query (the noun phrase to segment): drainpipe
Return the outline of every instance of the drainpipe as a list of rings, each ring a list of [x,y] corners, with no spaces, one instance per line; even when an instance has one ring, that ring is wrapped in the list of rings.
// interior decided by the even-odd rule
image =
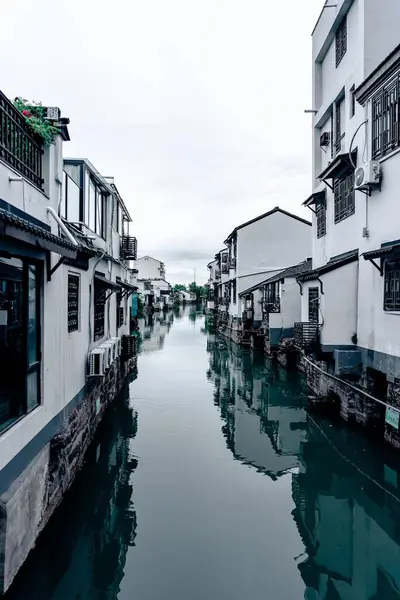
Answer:
[[[49,206],[47,206],[46,211],[51,215],[65,235],[74,246],[78,247],[80,245],[79,244],[68,229],[67,228],[53,208]]]

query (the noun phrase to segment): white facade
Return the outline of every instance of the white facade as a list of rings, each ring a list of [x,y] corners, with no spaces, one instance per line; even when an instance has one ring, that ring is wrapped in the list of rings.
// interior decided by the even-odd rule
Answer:
[[[136,267],[138,271],[138,279],[165,279],[165,266],[163,262],[153,258],[149,256],[145,256],[140,258],[136,262]]]
[[[243,309],[239,294],[252,286],[265,280],[284,269],[309,257],[311,253],[311,228],[309,222],[276,207],[268,213],[236,228],[227,240],[230,250],[231,261],[230,278],[232,285],[232,301],[229,307],[230,315],[234,318],[241,317]]]
[[[372,0],[338,0],[337,7],[324,8],[313,33],[313,108],[317,111],[313,118],[313,164],[312,193],[325,192],[326,233],[317,230],[317,217],[313,213],[313,259],[314,279],[305,281],[303,288],[301,321],[308,321],[308,288],[319,288],[319,321],[322,345],[327,350],[342,346],[349,347],[356,345],[361,350],[372,351],[372,362],[381,364],[383,355],[400,356],[400,328],[395,315],[397,311],[384,310],[384,277],[369,261],[362,258],[363,253],[379,249],[380,245],[400,239],[395,216],[399,211],[397,199],[397,176],[400,164],[396,148],[378,157],[382,172],[382,187],[380,192],[377,186],[361,191],[355,190],[347,199],[341,198],[349,209],[345,215],[339,213],[339,205],[331,188],[355,173],[349,159],[349,151],[356,152],[351,156],[356,169],[376,158],[374,151],[372,98],[385,84],[384,66],[379,67],[380,84],[375,70],[398,45],[399,39],[396,23],[400,22],[400,2],[390,0],[382,7]],[[391,67],[390,78],[395,76],[396,57],[387,60],[387,68]],[[358,251],[360,260],[348,263],[346,253]],[[324,133],[330,136],[329,145],[320,147],[320,139]],[[344,51],[338,56],[339,39],[345,39]],[[320,200],[309,198],[310,207],[316,209]],[[328,263],[333,260],[341,263],[332,269]],[[345,37],[338,34],[346,28]],[[333,169],[338,166],[331,175],[328,171]]]
[[[30,127],[2,94],[1,119],[5,119],[9,134],[4,146],[12,139],[15,151],[25,148],[17,163],[5,151],[0,162],[0,357],[3,370],[0,382],[0,529],[0,594],[9,586],[64,493],[72,481],[106,405],[112,401],[129,369],[128,362],[121,361],[117,350],[94,379],[89,376],[89,352],[107,341],[130,333],[131,295],[135,289],[128,259],[135,258],[136,239],[126,235],[129,214],[113,181],[107,180],[85,159],[63,159],[63,142],[69,139],[68,130],[62,120],[57,124],[61,132],[50,147],[41,152],[43,142],[38,138],[32,143]],[[56,472],[60,451],[66,466],[62,472]],[[53,440],[58,436],[64,440],[57,446]],[[22,163],[29,153],[29,165]],[[107,378],[112,380],[109,386],[104,383]]]

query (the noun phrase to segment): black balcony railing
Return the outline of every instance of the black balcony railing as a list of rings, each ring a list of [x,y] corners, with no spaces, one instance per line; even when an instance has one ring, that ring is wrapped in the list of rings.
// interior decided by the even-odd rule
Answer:
[[[318,324],[314,323],[304,322],[298,322],[294,324],[294,340],[296,345],[300,348],[306,349],[319,342],[319,332],[320,328]]]
[[[121,258],[127,260],[137,260],[137,240],[135,237],[123,235],[121,241]]]
[[[274,301],[270,302],[264,302],[263,305],[263,312],[268,314],[273,313],[281,313],[280,298],[276,298]]]
[[[231,258],[229,262],[230,269],[236,269],[236,258]]]
[[[23,116],[6,97],[1,91],[0,94],[0,158],[24,177],[41,190],[43,186],[42,167],[43,144],[40,137],[35,135],[30,129]]]
[[[128,360],[133,357],[137,355],[138,347],[138,340],[136,336],[132,335],[123,335],[121,341],[121,356],[123,360]]]

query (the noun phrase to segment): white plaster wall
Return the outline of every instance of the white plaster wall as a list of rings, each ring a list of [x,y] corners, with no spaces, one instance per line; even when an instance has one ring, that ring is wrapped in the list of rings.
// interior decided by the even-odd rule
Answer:
[[[400,3],[398,0],[385,0],[383,4],[378,0],[364,0],[365,6],[365,27],[364,46],[365,62],[364,77],[367,77],[385,58],[399,43]]]
[[[289,328],[293,327],[294,323],[301,320],[301,301],[300,288],[295,279],[293,278],[286,278],[283,284],[280,285],[281,293],[281,309],[283,328]]]
[[[156,279],[161,277],[160,272],[161,265],[161,261],[154,259],[150,257],[140,257],[136,262],[136,268],[139,270],[138,277],[142,279]]]
[[[238,292],[242,291],[253,284],[249,282],[254,277],[254,284],[263,280],[256,277],[259,274],[278,271],[304,260],[311,255],[311,227],[305,223],[281,213],[277,212],[238,230],[237,250],[238,254],[237,260]]]
[[[320,324],[322,325],[321,332],[321,343],[324,345],[352,345],[352,337],[357,331],[357,308],[358,286],[358,262],[354,262],[321,276],[323,282],[324,292],[321,296],[321,305]],[[306,298],[308,304],[308,295]]]

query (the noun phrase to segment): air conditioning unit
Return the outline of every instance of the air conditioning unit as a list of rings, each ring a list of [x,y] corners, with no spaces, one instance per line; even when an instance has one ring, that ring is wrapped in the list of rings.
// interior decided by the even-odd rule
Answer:
[[[328,132],[324,132],[320,137],[320,147],[326,147],[330,145],[330,133]]]
[[[355,174],[355,189],[365,189],[372,185],[379,184],[381,175],[381,164],[377,161],[371,161],[357,168]]]
[[[89,377],[100,377],[104,376],[106,368],[104,360],[105,358],[105,353],[104,349],[100,348],[96,348],[89,353],[89,357],[88,374]]]
[[[102,349],[104,352],[104,367],[106,371],[109,367],[110,367],[113,362],[114,350],[114,345],[111,341],[107,341],[105,342],[99,346],[99,349]]]
[[[119,337],[114,337],[110,339],[114,341],[114,358],[116,358],[120,356],[121,354],[121,338]]]

